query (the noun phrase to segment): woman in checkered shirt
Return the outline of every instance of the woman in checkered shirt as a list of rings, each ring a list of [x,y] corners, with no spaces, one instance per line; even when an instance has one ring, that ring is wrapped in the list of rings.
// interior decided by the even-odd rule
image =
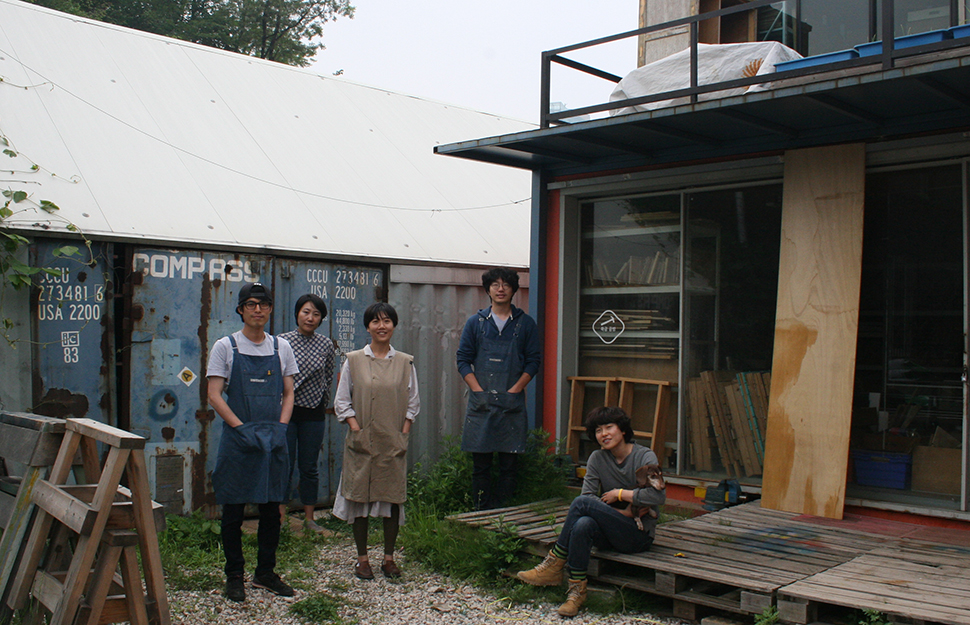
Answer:
[[[319,484],[318,457],[326,431],[326,411],[329,401],[337,348],[331,339],[316,332],[327,314],[327,306],[323,299],[313,294],[305,294],[298,299],[295,306],[297,329],[278,335],[289,343],[293,350],[300,372],[294,377],[295,395],[293,412],[287,432],[287,438],[291,468],[295,465],[299,470],[299,496],[305,511],[305,528],[318,533],[323,530],[314,522],[314,509],[317,502]],[[284,504],[280,514],[286,514]]]

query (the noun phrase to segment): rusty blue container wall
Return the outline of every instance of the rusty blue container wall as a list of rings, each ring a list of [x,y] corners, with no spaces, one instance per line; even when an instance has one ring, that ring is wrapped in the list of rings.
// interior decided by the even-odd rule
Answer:
[[[55,417],[84,417],[111,424],[116,413],[116,403],[111,382],[114,378],[114,334],[110,302],[111,296],[112,244],[92,242],[89,253],[83,245],[78,255],[67,257],[54,256],[54,251],[65,245],[78,246],[78,240],[38,240],[30,249],[30,264],[35,267],[49,267],[59,269],[60,275],[40,274],[30,296],[30,312],[33,344],[32,353],[33,405],[30,412]]]
[[[205,369],[211,347],[219,338],[241,328],[241,321],[235,310],[239,288],[249,282],[272,282],[272,259],[268,256],[147,248],[135,248],[132,254],[130,304],[130,431],[148,439],[146,450],[153,495],[170,512],[186,512],[214,503],[209,476],[213,468],[222,428],[221,421],[208,407]]]
[[[476,269],[393,265],[391,269],[391,281],[388,301],[398,310],[400,321],[393,340],[395,347],[414,355],[421,397],[421,410],[412,430],[408,452],[408,465],[411,470],[418,462],[426,470],[437,461],[449,442],[457,445],[463,427],[467,387],[457,371],[456,354],[465,321],[479,310],[489,305],[488,297],[481,283],[482,268]],[[528,312],[528,272],[520,270],[520,288],[512,302]],[[535,385],[531,384],[526,392],[535,393]]]
[[[275,302],[273,318],[274,333],[280,333],[295,329],[295,302],[303,294],[312,293],[324,299],[329,313],[317,331],[333,339],[342,353],[362,348],[370,341],[363,325],[363,313],[367,306],[384,298],[386,280],[383,270],[373,267],[342,265],[303,260],[277,259],[274,270],[274,291]],[[326,434],[318,461],[319,482],[318,499],[319,504],[331,503],[335,497],[340,475],[345,427],[339,424],[332,412],[332,404],[341,360],[336,361],[328,411]],[[298,472],[294,471],[291,480],[291,501],[298,504],[297,487]]]

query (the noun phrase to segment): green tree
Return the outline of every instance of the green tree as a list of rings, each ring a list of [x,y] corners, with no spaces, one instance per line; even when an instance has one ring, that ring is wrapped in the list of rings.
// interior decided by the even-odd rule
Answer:
[[[347,0],[31,0],[36,4],[82,16],[161,35],[296,66],[307,66],[324,46],[321,41],[324,25],[341,17],[353,18],[355,7]]]

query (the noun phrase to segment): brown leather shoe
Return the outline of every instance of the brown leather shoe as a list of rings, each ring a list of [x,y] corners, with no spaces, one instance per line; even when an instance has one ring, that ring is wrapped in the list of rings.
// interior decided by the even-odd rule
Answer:
[[[381,567],[382,572],[386,578],[398,578],[402,576],[402,571],[396,564],[393,560],[389,561],[385,560]]]
[[[355,576],[361,579],[368,580],[374,579],[374,574],[371,567],[368,562],[358,562],[355,567]]]

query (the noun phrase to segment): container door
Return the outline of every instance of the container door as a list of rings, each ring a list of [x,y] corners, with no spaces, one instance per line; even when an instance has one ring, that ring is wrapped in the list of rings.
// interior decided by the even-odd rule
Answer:
[[[128,381],[128,429],[149,439],[146,451],[154,499],[165,506],[167,512],[182,513],[215,503],[210,481],[222,430],[221,419],[208,407],[205,371],[209,353],[216,340],[243,327],[235,310],[239,290],[244,283],[272,280],[272,260],[266,256],[164,249],[135,248],[130,258],[131,295],[127,317],[130,321]]]
[[[90,250],[82,246],[78,256],[55,256],[54,251],[65,245],[77,245],[78,241],[42,240],[31,246],[31,266],[57,268],[60,275],[39,274],[31,298],[31,310],[33,346],[33,412],[47,416],[89,418],[112,425],[115,405],[111,382],[114,371],[114,333],[108,301],[112,271],[112,245],[104,243],[91,243]]]
[[[361,348],[369,342],[369,336],[363,328],[363,311],[372,303],[386,299],[386,276],[383,270],[370,267],[332,264],[313,261],[276,259],[274,323],[275,332],[280,333],[295,329],[295,302],[302,295],[312,293],[326,300],[329,313],[317,331],[333,339],[342,354]],[[341,361],[337,361],[330,396],[326,434],[318,461],[319,484],[318,503],[333,502],[339,482],[345,431],[333,415],[332,406]],[[294,473],[291,494],[296,499],[298,474]]]

